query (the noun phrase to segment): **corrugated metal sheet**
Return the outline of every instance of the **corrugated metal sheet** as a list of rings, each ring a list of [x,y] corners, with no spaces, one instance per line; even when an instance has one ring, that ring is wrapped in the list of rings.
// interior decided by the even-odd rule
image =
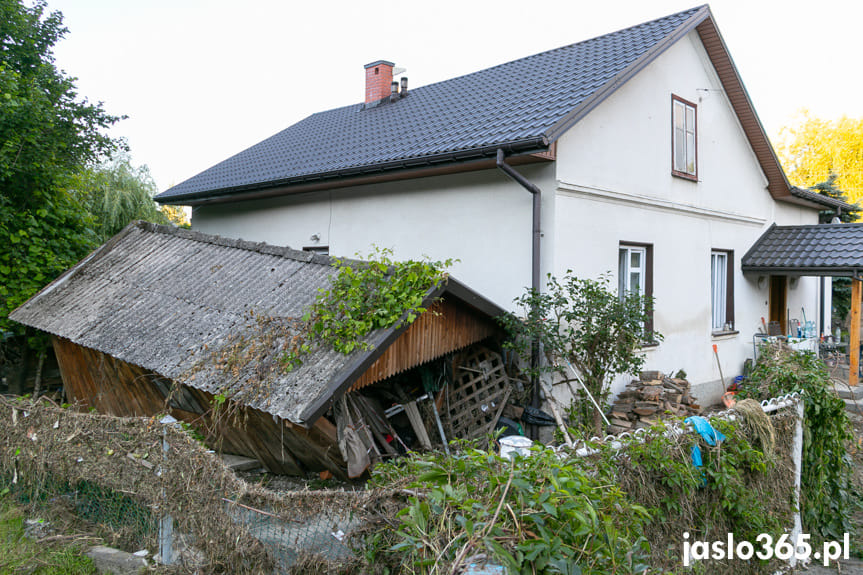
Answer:
[[[258,337],[262,329],[258,317],[282,321],[301,317],[334,271],[330,258],[280,247],[222,238],[191,231],[138,222],[131,225],[12,313],[10,318],[210,393],[245,390],[256,380],[256,371],[271,365],[282,341],[275,341],[271,355],[246,366],[235,378],[214,363],[216,353],[241,337]],[[243,398],[242,403],[296,423],[304,423],[300,416],[309,405],[318,405],[362,375],[363,358],[372,352],[357,351],[347,356],[319,346],[303,356],[302,365],[290,373],[276,369],[263,393]],[[474,301],[451,318],[417,321],[418,327],[398,349],[398,360],[389,368],[377,370],[378,379],[466,345],[489,329],[477,308],[486,304]],[[373,331],[366,339],[375,345],[393,341],[394,329]],[[428,324],[452,331],[452,337],[418,337]]]
[[[462,306],[447,300],[443,300],[431,308],[431,313],[422,314],[364,373],[352,386],[350,390],[356,390],[442,356],[451,351],[457,350],[492,336],[500,329],[490,320],[483,320],[471,314]]]

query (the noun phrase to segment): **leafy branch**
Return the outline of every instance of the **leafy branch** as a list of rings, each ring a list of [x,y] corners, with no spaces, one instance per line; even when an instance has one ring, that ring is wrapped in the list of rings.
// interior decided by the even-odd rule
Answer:
[[[448,276],[445,270],[455,262],[451,259],[431,262],[426,258],[420,260],[394,261],[392,249],[375,247],[373,252],[362,262],[335,259],[333,264],[337,271],[332,280],[330,288],[321,290],[310,310],[303,319],[311,323],[311,332],[317,340],[344,354],[348,354],[357,349],[369,350],[371,346],[365,339],[370,332],[411,323],[428,309],[422,305],[430,291],[445,282]]]

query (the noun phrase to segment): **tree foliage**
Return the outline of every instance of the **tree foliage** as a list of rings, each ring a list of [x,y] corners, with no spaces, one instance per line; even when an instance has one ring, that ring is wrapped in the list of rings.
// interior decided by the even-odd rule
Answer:
[[[850,202],[847,194],[837,186],[836,182],[838,177],[835,173],[831,173],[827,180],[814,185],[809,188],[812,191],[828,197],[846,202]],[[838,215],[839,219],[842,223],[847,223],[856,222],[860,216],[860,210],[858,206],[855,210],[844,210]],[[820,212],[819,219],[820,223],[830,223],[836,215],[835,210],[829,209]]]
[[[835,121],[825,120],[812,115],[809,111],[804,109],[800,112],[791,125],[785,127],[780,131],[776,149],[784,169],[793,183],[805,187],[812,187],[827,181],[835,174],[833,185],[846,193],[851,202],[863,201],[863,118],[855,119],[844,116]]]
[[[93,216],[93,224],[98,243],[102,243],[120,231],[133,220],[144,220],[162,224],[172,223],[167,214],[160,210],[152,198],[158,189],[146,165],[139,167],[134,167],[128,154],[121,152],[116,154],[104,163],[83,170],[76,178],[76,187],[88,212]]]
[[[597,280],[576,278],[569,272],[560,280],[550,275],[545,291],[539,293],[531,290],[514,301],[525,312],[524,319],[511,313],[504,316],[503,321],[512,337],[509,346],[517,351],[526,366],[529,362],[531,341],[539,341],[546,360],[533,375],[540,376],[553,374],[566,379],[570,377],[566,363],[570,363],[580,375],[586,388],[601,406],[607,401],[609,381],[617,374],[638,372],[646,359],[639,351],[645,339],[660,340],[662,335],[656,333],[646,334],[644,327],[649,319],[653,301],[636,293],[628,293],[621,297],[611,286],[609,276],[603,275]],[[581,425],[592,428],[598,434],[601,430],[601,416],[584,396],[573,412]]]
[[[46,13],[44,0],[37,1],[31,8],[18,0],[0,0],[0,245],[6,246],[0,253],[0,330],[11,328],[7,313],[22,303],[44,285],[87,253],[96,240],[91,228],[92,221],[81,199],[70,187],[74,175],[86,165],[119,144],[103,132],[119,118],[105,112],[101,104],[92,104],[78,96],[73,80],[55,66],[52,48],[66,33],[60,12]]]

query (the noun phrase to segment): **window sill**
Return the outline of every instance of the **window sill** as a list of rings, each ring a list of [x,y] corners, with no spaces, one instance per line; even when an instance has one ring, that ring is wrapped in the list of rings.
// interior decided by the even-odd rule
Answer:
[[[726,331],[715,331],[711,334],[713,339],[731,339],[739,334],[739,330],[732,330]]]
[[[640,347],[640,351],[650,351],[659,347],[659,342],[653,341],[649,342],[643,342]]]
[[[672,176],[698,183],[697,173],[695,174],[689,174],[689,173],[672,170]]]

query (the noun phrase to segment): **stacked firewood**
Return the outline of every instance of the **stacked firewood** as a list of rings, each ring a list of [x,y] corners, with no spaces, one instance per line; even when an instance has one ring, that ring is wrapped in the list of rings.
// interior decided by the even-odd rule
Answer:
[[[686,416],[700,414],[701,408],[690,393],[690,384],[686,379],[669,377],[657,371],[647,371],[641,373],[638,380],[633,380],[617,398],[610,412],[608,433],[614,434],[649,427],[658,422],[663,416],[670,415]]]

